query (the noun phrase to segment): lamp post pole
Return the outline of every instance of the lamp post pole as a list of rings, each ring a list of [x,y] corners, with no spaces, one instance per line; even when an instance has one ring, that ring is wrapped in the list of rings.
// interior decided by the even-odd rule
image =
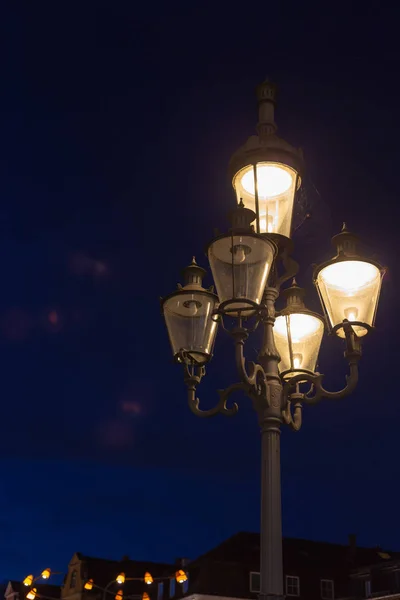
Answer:
[[[315,268],[314,279],[324,313],[324,317],[307,309],[303,301],[305,292],[293,279],[291,287],[281,290],[282,285],[297,275],[299,266],[291,256],[293,245],[290,239],[291,220],[296,191],[301,184],[302,156],[277,135],[274,117],[275,87],[267,81],[258,88],[259,110],[258,137],[254,136],[232,157],[230,170],[239,201],[231,216],[232,226],[228,233],[213,239],[208,248],[208,257],[218,294],[201,286],[205,271],[194,260],[184,271],[184,285],[162,300],[162,308],[175,360],[183,366],[189,407],[196,416],[209,417],[219,414],[231,416],[238,412],[238,404],[228,402],[230,395],[240,390],[250,399],[257,414],[261,437],[260,600],[279,600],[284,597],[283,580],[280,451],[280,432],[282,423],[297,431],[302,427],[302,404],[314,405],[323,398],[340,399],[350,394],[358,383],[358,364],[361,357],[361,339],[373,328],[384,269],[374,260],[363,257],[357,250],[357,238],[344,227],[332,240],[337,252],[335,257]],[[238,382],[219,392],[219,400],[213,409],[202,410],[196,392],[211,358],[218,325],[230,335],[234,343]],[[332,393],[323,387],[323,375],[315,370],[325,327],[344,342],[349,371],[344,389]],[[257,363],[245,363],[244,343],[259,325],[262,329],[263,337]],[[276,301],[286,299],[286,306],[276,313]]]

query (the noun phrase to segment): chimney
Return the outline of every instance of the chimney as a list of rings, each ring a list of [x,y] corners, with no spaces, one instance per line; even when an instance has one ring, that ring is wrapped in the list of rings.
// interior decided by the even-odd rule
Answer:
[[[348,543],[349,547],[352,552],[355,552],[356,548],[357,537],[356,534],[352,533],[348,535]]]
[[[190,562],[190,559],[186,558],[177,558],[175,561],[176,566],[182,568],[186,567]]]

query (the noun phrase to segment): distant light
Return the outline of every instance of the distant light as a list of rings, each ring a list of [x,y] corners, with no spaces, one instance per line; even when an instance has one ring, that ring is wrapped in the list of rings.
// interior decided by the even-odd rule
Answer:
[[[117,576],[116,581],[119,584],[124,584],[125,580],[125,573],[122,572]]]
[[[33,576],[34,575],[30,574],[23,580],[23,585],[28,586],[32,585],[33,581]]]
[[[43,570],[41,574],[41,577],[44,579],[49,579],[51,574],[51,569],[47,568],[48,569]]]
[[[153,583],[153,578],[149,572],[146,572],[144,576],[144,582],[149,585]]]
[[[88,590],[92,590],[93,588],[94,583],[93,579],[89,579],[86,583],[85,582],[84,589]]]
[[[27,594],[26,596],[27,600],[35,600],[37,592],[37,590],[36,588],[32,588]]]

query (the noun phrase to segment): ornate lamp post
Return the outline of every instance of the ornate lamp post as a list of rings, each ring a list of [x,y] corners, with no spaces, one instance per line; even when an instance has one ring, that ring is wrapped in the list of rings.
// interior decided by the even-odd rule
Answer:
[[[230,416],[238,411],[237,403],[228,405],[228,397],[240,389],[249,397],[257,414],[261,432],[262,467],[261,472],[260,600],[283,598],[280,456],[280,427],[285,423],[296,431],[301,428],[302,404],[314,404],[322,398],[342,398],[352,392],[358,381],[358,363],[361,357],[361,337],[367,334],[373,326],[384,271],[379,264],[360,255],[357,249],[356,238],[345,229],[332,239],[338,252],[334,258],[316,268],[313,278],[323,305],[324,317],[309,311],[304,305],[304,291],[293,281],[292,286],[281,292],[281,286],[296,275],[298,266],[291,256],[293,245],[290,238],[293,207],[304,167],[301,153],[277,136],[274,118],[275,86],[267,81],[258,87],[259,113],[258,136],[252,136],[232,157],[229,168],[238,203],[231,216],[231,228],[227,235],[212,240],[207,253],[218,296],[202,287],[203,270],[194,261],[184,272],[186,284],[161,302],[175,359],[183,365],[190,409],[199,417],[208,417],[220,413]],[[219,325],[233,338],[239,381],[220,393],[219,401],[213,409],[200,410],[196,389],[205,373],[205,365],[211,360],[213,344]],[[323,376],[315,370],[326,322],[331,332],[344,339],[346,357],[350,371],[345,388],[335,392],[326,391],[322,384]],[[257,363],[246,364],[244,353],[245,341],[258,325],[263,328],[263,340]],[[286,301],[286,307],[278,313],[274,304],[281,295]]]

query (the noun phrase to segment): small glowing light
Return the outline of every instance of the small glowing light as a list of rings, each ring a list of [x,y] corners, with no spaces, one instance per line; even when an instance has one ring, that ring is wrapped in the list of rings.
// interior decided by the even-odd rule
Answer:
[[[122,572],[117,576],[116,581],[119,584],[124,584],[125,580],[125,573]]]
[[[89,579],[88,582],[87,580],[84,586],[84,589],[88,590],[92,590],[93,588],[94,583],[93,579]]]
[[[351,307],[353,308],[348,308],[344,311],[345,317],[348,321],[356,321],[358,316],[358,309],[355,307]]]
[[[43,570],[41,574],[41,577],[44,579],[49,579],[51,574],[51,570],[48,568],[44,570]]]
[[[142,595],[142,600],[150,600],[150,597],[148,593],[144,592]]]
[[[265,215],[260,215],[260,232],[266,232],[270,233],[274,232],[275,225],[274,220],[275,222],[273,215],[269,214],[268,215],[264,214]]]
[[[196,315],[198,311],[198,306],[196,301],[188,301],[187,303],[186,301],[184,305],[187,309],[188,315],[191,317],[197,316]]]
[[[257,165],[257,172],[258,194],[260,199],[272,198],[280,195],[286,192],[292,185],[292,175],[284,168],[274,165],[270,165]],[[252,195],[255,195],[255,186],[253,169],[251,167],[242,177],[241,183],[245,191]]]
[[[33,576],[34,575],[30,574],[23,580],[23,585],[28,586],[32,585],[33,581]]]
[[[300,369],[301,367],[302,362],[303,358],[302,354],[294,354],[293,357],[293,365],[294,369]]]
[[[115,596],[115,600],[123,600],[123,594],[122,590],[118,590],[117,594]]]
[[[185,583],[187,581],[187,577],[186,573],[182,570],[178,570],[176,573],[175,578],[176,576],[176,581],[181,584]]]
[[[29,600],[35,600],[37,592],[37,590],[36,588],[32,588],[26,595],[26,598]]]
[[[153,578],[149,572],[146,572],[144,578],[144,582],[149,585],[153,583]]]
[[[246,254],[249,252],[246,252],[247,247],[241,244],[240,244],[233,246],[233,259],[235,264],[239,264],[244,262],[246,259]]]
[[[379,270],[376,266],[366,262],[360,261],[342,261],[330,265],[326,267],[320,272],[320,276],[326,284],[344,292],[349,296],[356,294],[361,289],[375,280],[379,275]]]

